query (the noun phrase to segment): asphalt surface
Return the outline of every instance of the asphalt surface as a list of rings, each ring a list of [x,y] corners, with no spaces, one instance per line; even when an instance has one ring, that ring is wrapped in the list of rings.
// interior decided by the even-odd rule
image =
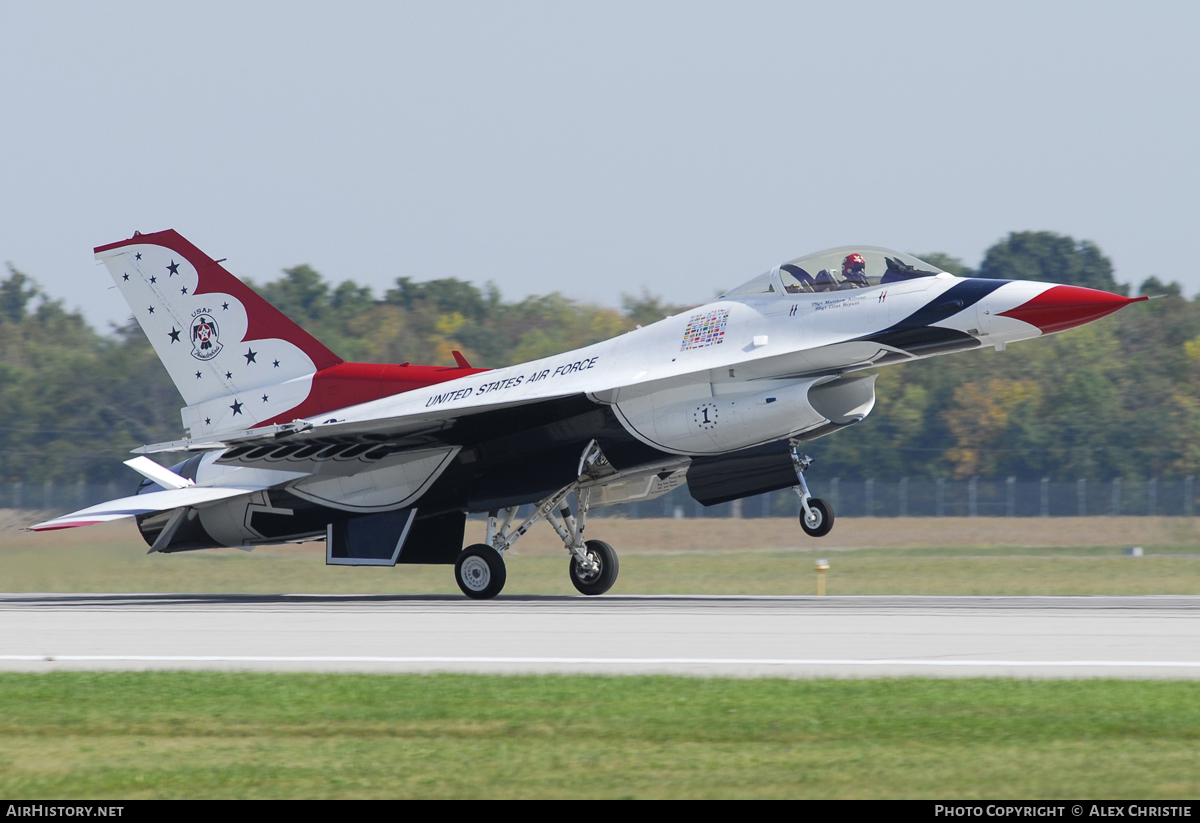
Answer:
[[[0,594],[0,670],[41,672],[65,669],[196,669],[300,671],[681,674],[698,676],[851,677],[926,675],[957,676],[1200,678],[1200,596],[1100,597],[756,597],[700,596],[503,597],[483,602],[440,596],[93,594]]]

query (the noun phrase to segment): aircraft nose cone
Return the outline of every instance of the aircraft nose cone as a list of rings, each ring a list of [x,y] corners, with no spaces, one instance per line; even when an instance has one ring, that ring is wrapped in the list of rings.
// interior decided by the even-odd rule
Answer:
[[[1130,298],[1099,290],[1067,285],[1059,285],[1051,288],[1024,304],[999,314],[1003,316],[1014,318],[1039,328],[1043,334],[1058,332],[1088,323],[1106,316],[1131,303],[1146,300],[1146,297]]]

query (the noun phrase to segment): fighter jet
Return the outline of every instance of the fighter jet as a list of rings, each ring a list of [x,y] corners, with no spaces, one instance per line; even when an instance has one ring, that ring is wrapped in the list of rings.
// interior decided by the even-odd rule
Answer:
[[[618,578],[618,555],[608,543],[584,537],[590,509],[652,499],[683,485],[706,506],[791,487],[797,493],[800,528],[814,538],[828,534],[836,517],[831,505],[809,493],[801,444],[857,424],[872,412],[877,368],[971,349],[994,348],[1080,326],[1142,299],[1067,285],[956,277],[907,254],[863,245],[822,251],[777,266],[707,304],[582,349],[496,370],[474,369],[456,352],[456,367],[346,363],[177,232],[168,230],[97,247],[95,257],[105,265],[183,397],[183,439],[141,447],[127,464],[146,477],[135,494],[38,524],[33,530],[61,529],[132,517],[153,553],[324,539],[328,565],[447,564],[465,595],[478,600],[497,596],[506,582],[505,554],[540,520],[548,520],[567,549],[571,582],[584,595],[604,594]],[[462,548],[469,513],[487,514],[483,541]],[[169,469],[145,456],[172,453],[186,458]],[[518,521],[519,507],[533,508]]]

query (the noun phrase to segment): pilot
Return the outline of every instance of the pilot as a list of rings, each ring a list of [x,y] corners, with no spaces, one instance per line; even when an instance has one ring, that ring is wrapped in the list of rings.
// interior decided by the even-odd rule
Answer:
[[[865,288],[871,285],[865,274],[866,265],[863,256],[858,253],[851,253],[844,258],[841,273],[844,283],[843,287]]]

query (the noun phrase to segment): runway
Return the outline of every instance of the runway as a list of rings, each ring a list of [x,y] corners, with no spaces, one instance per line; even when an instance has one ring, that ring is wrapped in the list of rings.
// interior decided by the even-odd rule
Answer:
[[[749,597],[711,596],[502,597],[484,602],[441,596],[90,594],[0,594],[0,670],[44,672],[65,669],[197,669],[291,671],[667,674],[750,677],[1007,676],[1034,677],[1200,678],[1200,596],[1100,597]]]

